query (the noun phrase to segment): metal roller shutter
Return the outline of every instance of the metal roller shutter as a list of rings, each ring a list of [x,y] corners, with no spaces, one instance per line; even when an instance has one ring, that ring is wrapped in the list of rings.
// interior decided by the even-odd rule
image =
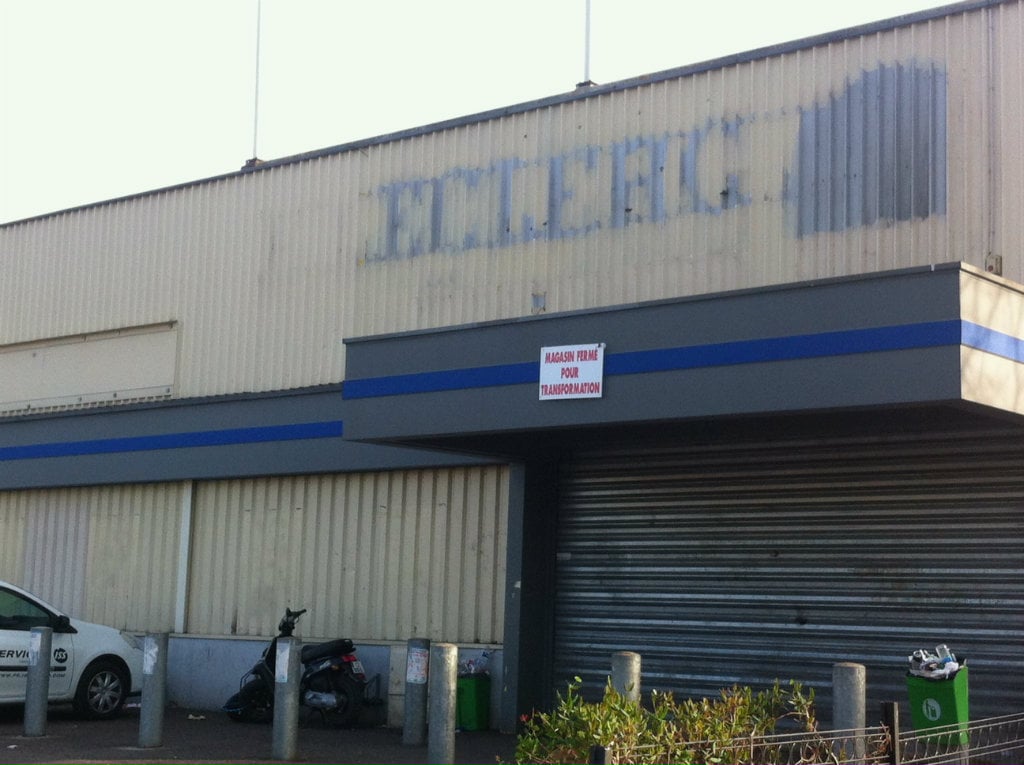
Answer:
[[[632,650],[642,654],[643,686],[688,695],[713,695],[734,683],[758,685],[795,679],[816,690],[820,717],[831,717],[831,665],[848,660],[867,665],[869,718],[881,700],[904,701],[906,657],[916,649],[946,643],[971,666],[971,711],[974,718],[1024,709],[1024,577],[1024,444],[1019,436],[992,433],[913,439],[808,440],[803,442],[645,446],[575,452],[562,473],[555,611],[555,690],[564,691],[566,681],[577,674],[591,690],[603,687],[613,651]]]

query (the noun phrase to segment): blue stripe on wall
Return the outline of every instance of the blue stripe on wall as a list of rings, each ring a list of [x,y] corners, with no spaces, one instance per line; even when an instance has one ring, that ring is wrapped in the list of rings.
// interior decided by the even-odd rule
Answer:
[[[912,325],[841,331],[705,345],[616,354],[606,359],[606,375],[631,374],[816,358],[957,344],[960,340],[959,321],[947,321]]]
[[[961,323],[958,319],[905,325],[819,333],[773,338],[605,354],[605,374],[609,376],[647,373],[743,364],[816,358],[874,352],[956,345],[961,342]],[[539,382],[539,361],[533,362],[349,380],[343,384],[343,396],[346,400]]]
[[[810,334],[786,337],[606,354],[605,373],[610,376],[838,356],[861,353],[933,347],[959,344],[1024,363],[1024,340],[965,321],[952,320],[886,327]],[[0,447],[0,461],[6,461],[223,445],[235,445],[344,436],[342,420],[283,425],[186,432],[157,435]],[[345,381],[343,388],[344,399],[355,399],[428,392],[449,391],[539,382],[539,361],[401,375]]]
[[[321,438],[341,437],[344,433],[342,420],[284,425],[187,432],[145,436],[102,439],[69,442],[0,447],[0,461],[88,455],[225,445],[232,445]]]
[[[1024,362],[1024,340],[969,322],[963,321],[962,344],[968,347],[987,352],[1019,362]]]
[[[535,362],[520,363],[398,375],[345,381],[343,385],[343,398],[351,399],[488,387],[539,382],[539,364]]]

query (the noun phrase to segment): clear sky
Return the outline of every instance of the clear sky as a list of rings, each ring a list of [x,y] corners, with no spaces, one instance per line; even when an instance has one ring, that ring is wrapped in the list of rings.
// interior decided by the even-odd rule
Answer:
[[[0,0],[0,223],[234,171],[253,155],[274,159],[573,90],[585,74],[586,0]],[[928,0],[591,0],[589,76],[602,84],[946,4]],[[257,111],[257,17],[261,22]]]

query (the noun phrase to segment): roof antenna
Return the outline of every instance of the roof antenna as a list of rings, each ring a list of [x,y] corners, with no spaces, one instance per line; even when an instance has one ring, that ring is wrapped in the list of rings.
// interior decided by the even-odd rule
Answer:
[[[258,156],[257,150],[258,142],[259,98],[260,82],[260,54],[261,32],[261,12],[262,0],[256,0],[256,35],[255,58],[255,75],[254,98],[252,155],[243,166],[243,170],[255,168],[263,162]]]
[[[591,0],[585,0],[585,28],[584,51],[584,69],[583,80],[577,83],[576,89],[584,89],[596,85],[590,78],[590,55],[591,33]]]

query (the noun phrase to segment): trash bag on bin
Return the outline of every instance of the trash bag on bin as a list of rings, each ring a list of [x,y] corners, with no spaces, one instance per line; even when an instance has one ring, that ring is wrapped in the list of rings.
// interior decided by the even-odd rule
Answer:
[[[957,661],[956,657],[945,644],[936,647],[934,654],[924,649],[917,650],[908,657],[909,668],[908,673],[913,676],[934,680],[952,679],[961,668],[961,663]]]
[[[462,660],[458,661],[458,676],[463,677],[474,675],[484,675],[489,674],[489,663],[490,651],[484,650],[478,658]]]

